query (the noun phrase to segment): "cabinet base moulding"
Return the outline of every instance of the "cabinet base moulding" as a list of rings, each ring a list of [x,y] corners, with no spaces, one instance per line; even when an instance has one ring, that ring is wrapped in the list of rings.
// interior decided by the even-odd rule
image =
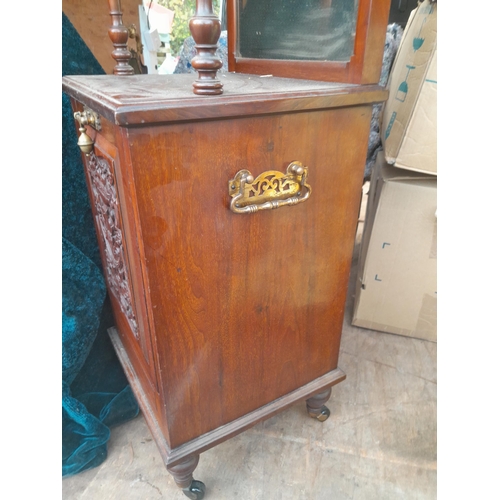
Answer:
[[[178,447],[171,449],[165,439],[160,429],[156,418],[152,410],[121,341],[117,329],[113,327],[108,330],[109,336],[134,392],[149,428],[159,448],[163,460],[166,466],[172,466],[184,462],[188,457],[199,454],[236,435],[264,420],[273,416],[300,401],[304,401],[344,380],[346,376],[344,372],[338,368],[329,372],[324,375],[272,402],[229,423],[196,438]]]

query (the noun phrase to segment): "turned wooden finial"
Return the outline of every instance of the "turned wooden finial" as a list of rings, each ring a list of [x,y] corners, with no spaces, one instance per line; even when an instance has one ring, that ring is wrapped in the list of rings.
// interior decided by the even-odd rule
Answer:
[[[108,0],[109,7],[112,24],[108,31],[109,36],[113,44],[114,49],[111,55],[117,63],[112,72],[116,75],[134,75],[134,68],[128,63],[132,55],[127,46],[129,35],[129,31],[127,27],[122,24],[122,14],[120,0]]]
[[[195,46],[197,53],[191,62],[192,66],[198,73],[198,78],[193,84],[195,94],[202,95],[217,95],[223,93],[222,84],[217,78],[217,72],[222,66],[222,62],[215,54],[221,31],[221,24],[219,18],[213,13],[212,0],[196,0],[196,11],[194,17],[190,19],[189,26],[192,36],[195,42]]]

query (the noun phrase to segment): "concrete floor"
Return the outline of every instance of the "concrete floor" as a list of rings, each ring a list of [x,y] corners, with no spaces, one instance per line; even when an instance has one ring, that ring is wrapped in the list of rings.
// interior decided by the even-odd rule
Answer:
[[[328,405],[332,416],[323,424],[308,417],[303,402],[202,454],[194,476],[206,484],[206,500],[420,500],[435,499],[437,486],[436,353],[438,347],[435,343],[358,328],[350,325],[353,303],[353,288],[362,223],[358,231],[346,309],[339,365],[347,374],[347,380],[334,387]],[[112,429],[107,460],[99,467],[62,480],[63,500],[129,500],[186,499],[164,467],[162,460],[141,414],[134,420]]]

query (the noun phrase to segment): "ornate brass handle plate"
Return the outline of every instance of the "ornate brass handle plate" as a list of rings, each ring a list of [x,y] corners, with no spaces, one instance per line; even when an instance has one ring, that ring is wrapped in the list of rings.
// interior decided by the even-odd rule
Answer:
[[[288,205],[294,205],[305,201],[310,197],[311,188],[307,183],[308,169],[299,162],[295,161],[288,165],[285,175],[278,171],[268,171],[261,174],[255,179],[248,170],[240,170],[233,179],[229,181],[229,194],[232,198],[229,208],[235,213],[242,214],[256,212],[260,210],[273,209]]]

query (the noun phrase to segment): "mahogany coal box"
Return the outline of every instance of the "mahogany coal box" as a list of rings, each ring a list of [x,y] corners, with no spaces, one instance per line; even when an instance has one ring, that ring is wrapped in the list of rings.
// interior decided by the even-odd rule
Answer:
[[[235,72],[219,74],[214,54],[218,36],[207,41],[195,31],[218,23],[208,2],[199,2],[192,35],[200,49],[193,63],[199,75],[130,75],[125,71],[127,52],[114,51],[118,69],[113,75],[63,77],[63,90],[71,97],[106,279],[116,324],[109,334],[167,468],[188,498],[202,499],[206,487],[192,476],[202,452],[304,399],[306,414],[322,422],[330,415],[325,405],[333,386],[345,378],[338,361],[345,302],[359,209],[373,104],[385,101],[388,93],[378,85],[389,4],[389,0],[360,1],[351,62],[356,71],[345,70],[344,81],[324,81],[321,74],[311,80]],[[117,47],[120,21],[115,0],[113,37]],[[234,1],[232,17],[239,12]]]

